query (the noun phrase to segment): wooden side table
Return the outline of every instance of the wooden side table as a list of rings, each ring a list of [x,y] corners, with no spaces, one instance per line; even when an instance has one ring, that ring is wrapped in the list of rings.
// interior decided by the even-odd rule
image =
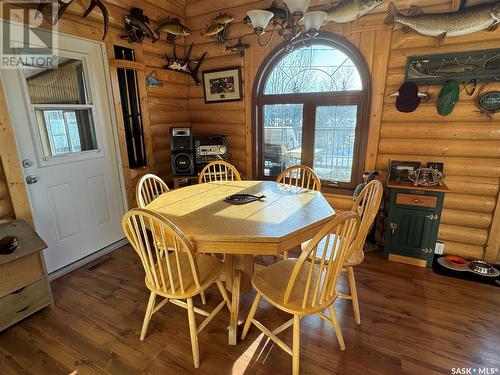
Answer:
[[[450,190],[445,185],[430,187],[415,186],[410,182],[388,182],[387,186],[390,190],[389,213],[385,235],[384,252],[386,256],[390,260],[423,267],[431,267],[437,240],[445,193]]]
[[[0,238],[7,236],[14,236],[18,238],[20,244],[15,251],[8,255],[0,255],[0,331],[1,331],[45,307],[54,304],[42,251],[48,246],[24,220],[16,220],[11,222],[0,224]]]

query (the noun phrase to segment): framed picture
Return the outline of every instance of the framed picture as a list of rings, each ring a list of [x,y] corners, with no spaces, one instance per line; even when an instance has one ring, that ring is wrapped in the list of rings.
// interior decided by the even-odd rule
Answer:
[[[233,67],[228,68],[206,71],[203,72],[204,93],[205,103],[215,103],[235,101],[240,101],[243,99],[241,79],[241,71],[240,67]]]

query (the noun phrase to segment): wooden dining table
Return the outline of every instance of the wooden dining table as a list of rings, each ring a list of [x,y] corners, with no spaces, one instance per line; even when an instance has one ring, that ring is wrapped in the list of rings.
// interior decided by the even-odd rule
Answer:
[[[271,181],[226,181],[200,184],[169,191],[163,194],[150,203],[146,208],[161,214],[176,224],[193,244],[197,252],[224,254],[226,288],[232,293],[229,333],[229,344],[236,345],[237,333],[240,295],[252,289],[251,280],[254,268],[253,256],[258,255],[278,255],[297,246],[313,237],[320,227],[334,216],[335,212],[320,192],[276,183]],[[251,194],[259,196],[264,195],[264,199],[245,204],[234,204],[224,200],[232,194]]]

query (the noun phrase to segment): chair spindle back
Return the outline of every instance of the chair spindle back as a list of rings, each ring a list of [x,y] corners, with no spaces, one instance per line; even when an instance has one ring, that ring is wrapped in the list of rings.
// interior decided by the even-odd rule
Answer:
[[[302,308],[327,308],[333,301],[336,294],[336,285],[344,263],[357,235],[360,219],[358,214],[353,212],[346,212],[337,216],[325,225],[314,237],[300,256],[293,270],[285,292],[284,303],[287,303],[295,288],[304,288]],[[326,251],[332,242],[332,251]],[[319,248],[323,244],[323,250]]]
[[[321,190],[321,182],[319,176],[310,168],[306,166],[302,165],[297,165],[286,168],[278,177],[276,182],[298,188],[314,190],[319,191]]]
[[[185,280],[193,280],[196,288],[200,288],[199,274],[194,252],[193,246],[180,230],[171,221],[159,214],[145,209],[132,209],[123,216],[122,223],[123,229],[129,241],[140,258],[146,274],[146,285],[150,290],[169,295],[184,294],[187,289],[194,285],[185,285]],[[169,252],[162,251],[160,244],[169,244]]]
[[[241,181],[241,177],[239,173],[235,167],[231,164],[227,162],[223,161],[213,161],[204,167],[200,174],[199,179],[199,183],[215,182],[222,181]]]
[[[362,252],[368,232],[369,232],[379,210],[382,199],[383,191],[383,186],[381,182],[377,180],[373,180],[365,186],[353,205],[351,211],[355,212],[359,215],[361,219],[359,231],[352,249],[353,253]],[[364,255],[358,254],[362,257]]]
[[[139,208],[144,208],[156,198],[160,195],[169,190],[169,189],[165,182],[159,177],[153,174],[145,174],[139,181],[136,188],[136,196],[137,204]]]

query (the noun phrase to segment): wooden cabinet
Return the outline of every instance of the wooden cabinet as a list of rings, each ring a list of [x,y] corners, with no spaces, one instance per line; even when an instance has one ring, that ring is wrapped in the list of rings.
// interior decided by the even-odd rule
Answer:
[[[19,241],[19,246],[12,254],[0,255],[0,331],[5,329],[41,309],[53,303],[52,295],[45,267],[42,251],[47,246],[25,221],[18,220],[0,225],[0,238],[7,236],[16,236]]]
[[[439,227],[445,192],[449,189],[445,185],[431,188],[416,187],[409,183],[388,183],[390,191],[389,210],[385,239],[384,251],[386,256],[391,260],[430,268],[432,264]]]

